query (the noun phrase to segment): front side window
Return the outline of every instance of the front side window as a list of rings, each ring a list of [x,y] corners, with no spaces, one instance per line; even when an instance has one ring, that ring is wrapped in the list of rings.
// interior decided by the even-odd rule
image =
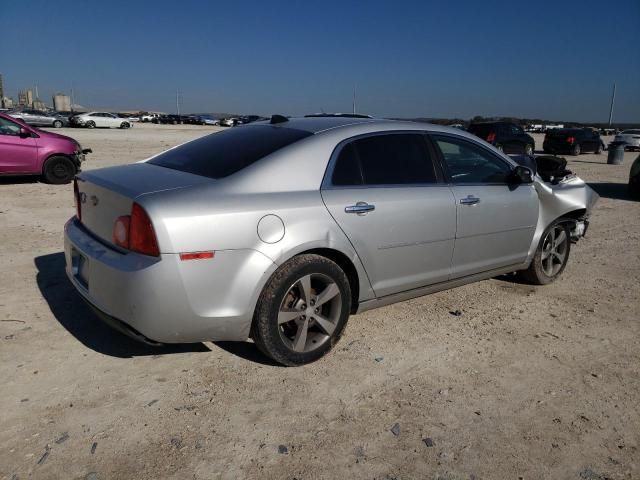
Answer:
[[[0,117],[0,134],[3,135],[20,136],[20,126],[13,122],[2,117]]]
[[[357,139],[343,147],[336,161],[332,177],[332,184],[339,186],[362,185],[397,185],[437,183],[437,179],[433,163],[430,157],[422,134],[406,133],[397,133],[371,136]]]
[[[511,170],[510,165],[488,151],[466,140],[442,136],[434,136],[435,141],[441,153],[447,167],[451,180],[455,184],[506,184]]]

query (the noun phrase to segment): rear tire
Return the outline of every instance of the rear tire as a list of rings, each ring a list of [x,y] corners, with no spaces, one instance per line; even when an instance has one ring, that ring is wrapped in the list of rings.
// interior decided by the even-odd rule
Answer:
[[[503,146],[502,144],[498,143],[496,143],[495,146],[496,149],[502,152],[504,151]]]
[[[276,362],[288,366],[297,366],[316,361],[330,351],[340,338],[345,328],[351,307],[351,289],[345,273],[336,263],[322,256],[311,254],[304,254],[293,258],[278,268],[262,291],[256,307],[252,328],[252,336],[255,343],[262,352]]]
[[[571,150],[571,155],[574,156],[579,156],[581,152],[581,148],[579,144],[575,144]]]
[[[533,155],[533,150],[534,150],[532,145],[528,144],[525,147],[525,155],[529,156]]]
[[[603,149],[602,144],[599,144],[596,149],[594,153],[599,155],[600,154],[602,153]]]
[[[50,184],[65,184],[71,182],[77,172],[76,166],[74,164],[69,158],[62,156],[53,156],[46,161],[43,170],[43,177],[46,182]]]
[[[521,279],[528,283],[535,285],[545,285],[554,281],[561,275],[565,268],[569,258],[571,244],[569,228],[566,223],[562,223],[556,219],[545,231],[542,236],[531,263],[527,269],[518,272]]]

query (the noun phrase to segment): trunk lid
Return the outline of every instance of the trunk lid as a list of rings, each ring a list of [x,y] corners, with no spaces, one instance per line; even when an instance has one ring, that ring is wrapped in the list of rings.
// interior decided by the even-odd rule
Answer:
[[[195,185],[214,182],[212,179],[144,163],[112,167],[85,172],[79,175],[77,180],[78,190],[77,194],[80,211],[80,221],[90,232],[109,245],[113,245],[113,228],[118,217],[125,215],[130,215],[134,201],[146,194],[183,188]]]

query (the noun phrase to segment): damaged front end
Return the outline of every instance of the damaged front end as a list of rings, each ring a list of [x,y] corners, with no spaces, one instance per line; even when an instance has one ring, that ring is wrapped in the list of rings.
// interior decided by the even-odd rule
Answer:
[[[530,257],[534,252],[542,235],[551,224],[558,219],[562,222],[567,224],[571,233],[571,240],[575,243],[586,234],[589,224],[589,219],[593,208],[600,196],[580,178],[565,167],[567,163],[564,158],[552,156],[542,156],[534,157],[512,156],[515,161],[534,170],[535,174],[535,186],[540,202],[538,221],[530,252]]]

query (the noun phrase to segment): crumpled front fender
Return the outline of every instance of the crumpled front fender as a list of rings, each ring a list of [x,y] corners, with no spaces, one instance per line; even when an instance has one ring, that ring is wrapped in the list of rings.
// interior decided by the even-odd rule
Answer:
[[[574,212],[582,211],[580,219],[588,220],[594,206],[601,197],[579,177],[572,175],[556,184],[549,184],[536,177],[535,186],[540,203],[538,222],[532,243],[530,247],[528,259],[532,258],[542,235],[549,225],[556,219]]]

